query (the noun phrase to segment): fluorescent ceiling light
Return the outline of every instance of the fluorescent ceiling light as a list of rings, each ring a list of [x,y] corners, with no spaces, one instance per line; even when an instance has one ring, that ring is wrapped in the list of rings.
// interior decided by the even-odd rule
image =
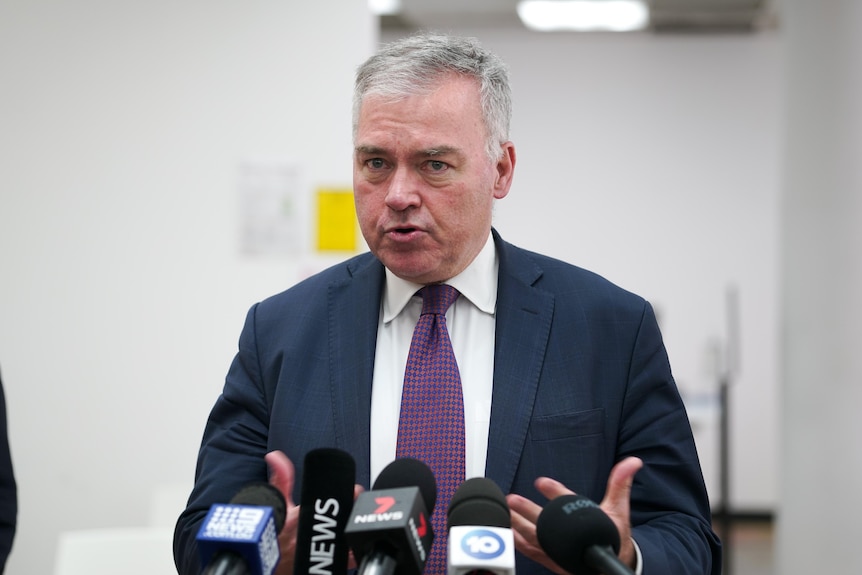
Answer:
[[[372,13],[376,15],[393,15],[398,14],[401,10],[401,4],[400,0],[368,0],[368,5]]]
[[[645,28],[649,20],[649,12],[645,2],[640,0],[521,0],[517,7],[518,15],[526,27],[539,31],[571,30],[578,31],[631,31]]]

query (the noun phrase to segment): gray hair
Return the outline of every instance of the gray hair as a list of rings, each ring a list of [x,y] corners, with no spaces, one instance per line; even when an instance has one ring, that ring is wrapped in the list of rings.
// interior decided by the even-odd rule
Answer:
[[[397,98],[428,92],[437,85],[443,76],[454,73],[474,78],[479,86],[483,119],[486,130],[486,152],[492,160],[498,159],[502,153],[501,144],[507,141],[511,114],[511,93],[509,85],[507,67],[497,56],[483,48],[476,39],[431,33],[420,33],[387,44],[357,69],[353,102],[353,135],[355,139],[357,133],[360,108],[365,98],[370,95]]]

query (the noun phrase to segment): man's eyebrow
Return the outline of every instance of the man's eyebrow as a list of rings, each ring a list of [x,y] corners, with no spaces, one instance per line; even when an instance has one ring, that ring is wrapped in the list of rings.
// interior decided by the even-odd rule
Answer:
[[[459,152],[458,148],[451,146],[440,146],[420,151],[417,155],[422,156],[438,156],[450,154],[455,154]]]
[[[364,145],[356,146],[355,151],[358,153],[364,154],[377,155],[386,153],[385,149],[375,146]]]

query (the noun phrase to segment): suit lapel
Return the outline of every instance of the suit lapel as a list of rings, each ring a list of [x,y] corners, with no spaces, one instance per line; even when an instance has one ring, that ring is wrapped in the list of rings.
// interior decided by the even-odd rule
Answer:
[[[354,455],[356,466],[356,482],[370,487],[370,410],[374,360],[381,294],[384,277],[383,267],[378,260],[370,256],[354,260],[348,267],[349,279],[330,284],[328,291],[328,321],[331,395],[333,399],[333,414],[336,430],[336,443],[338,447]]]
[[[554,295],[532,286],[542,274],[541,268],[522,251],[502,241],[495,232],[500,262],[497,303],[496,336],[492,401],[486,469],[486,476],[496,481],[505,494],[509,492],[524,448],[549,335],[554,307]]]

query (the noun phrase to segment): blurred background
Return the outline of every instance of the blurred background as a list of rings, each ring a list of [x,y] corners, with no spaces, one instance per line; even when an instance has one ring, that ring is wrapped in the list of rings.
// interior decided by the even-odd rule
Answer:
[[[518,159],[513,189],[496,207],[495,226],[508,241],[588,268],[649,299],[656,308],[678,384],[687,403],[719,532],[732,543],[727,572],[755,575],[837,571],[855,563],[861,466],[862,324],[862,76],[862,4],[853,0],[650,0],[644,21],[629,15],[630,31],[541,29],[523,23],[516,0],[405,0],[388,6],[357,0],[311,2],[200,0],[3,0],[0,10],[0,359],[19,502],[18,529],[6,573],[54,573],[61,533],[94,528],[171,527],[192,484],[196,454],[208,412],[220,392],[248,306],[364,248],[356,229],[330,225],[346,208],[327,202],[351,190],[351,103],[353,72],[381,43],[423,28],[475,36],[509,63],[514,97],[512,132]]]

